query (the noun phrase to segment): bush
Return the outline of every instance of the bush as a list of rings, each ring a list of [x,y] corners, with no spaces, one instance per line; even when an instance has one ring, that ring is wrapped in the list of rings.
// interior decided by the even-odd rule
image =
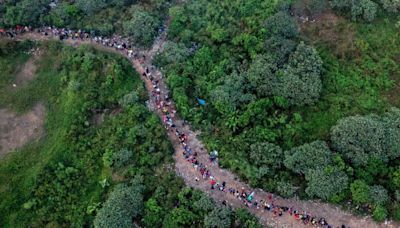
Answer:
[[[323,168],[331,164],[333,158],[332,153],[325,142],[321,141],[316,141],[309,144],[305,144],[301,146],[293,148],[289,151],[285,152],[285,158],[284,163],[286,167],[296,173],[301,174],[306,174],[309,170],[313,170]]]
[[[112,157],[113,161],[113,167],[118,168],[116,169],[122,168],[128,164],[131,160],[133,157],[133,152],[127,149],[122,149],[115,153],[114,153]]]
[[[400,1],[398,0],[381,0],[381,2],[383,6],[383,7],[387,12],[394,13],[394,14],[399,12],[400,10]]]
[[[157,66],[165,66],[171,64],[179,64],[183,62],[190,56],[190,52],[188,48],[182,43],[178,43],[170,41],[166,41],[162,52],[157,54],[154,61],[156,62]]]
[[[263,143],[259,142],[259,143],[252,144],[250,147],[250,163],[254,164],[258,167],[262,167],[268,170],[267,174],[271,177],[275,175],[277,171],[279,171],[281,168],[283,161],[283,152],[281,148],[280,147],[270,143]]]
[[[369,188],[369,197],[370,197],[369,201],[374,205],[380,205],[384,206],[389,200],[389,196],[387,190],[382,186],[378,185],[374,185]]]
[[[343,154],[345,158],[349,160],[356,166],[366,166],[371,159],[377,159],[386,162],[390,159],[394,159],[400,156],[399,144],[400,142],[400,130],[395,126],[398,126],[400,113],[397,109],[394,109],[380,117],[372,115],[370,116],[360,116],[348,117],[341,120],[331,129],[331,138],[333,146],[337,151]]]
[[[278,79],[275,74],[278,68],[274,61],[273,57],[266,55],[267,56],[258,55],[253,61],[246,73],[248,79],[250,83],[255,90],[256,94],[260,97],[270,96],[275,94],[278,86],[279,88]]]
[[[336,168],[328,167],[324,169],[321,168],[313,170],[308,170],[304,178],[307,180],[307,185],[306,192],[308,196],[312,197],[316,196],[324,200],[328,200],[332,198],[336,194],[338,194],[347,188],[348,188],[348,178],[346,174],[342,171]]]
[[[144,206],[143,203],[143,196],[144,186],[142,185],[142,181],[140,177],[136,177],[132,184],[121,184],[117,185],[111,193],[109,197],[97,214],[94,223],[94,227],[99,228],[103,227],[106,228],[114,228],[133,227],[132,219],[137,217],[143,213]]]
[[[346,159],[351,161],[355,166],[367,165],[369,159],[374,158],[386,161],[388,160],[386,149],[385,134],[385,128],[381,122],[375,117],[371,116],[366,117],[358,116],[354,117],[348,117],[339,121],[337,125],[332,128],[331,133],[331,138],[333,146],[338,152],[343,154]]]
[[[230,209],[226,207],[215,207],[204,219],[204,224],[206,227],[213,228],[227,228],[231,227],[232,221],[232,213]]]
[[[379,205],[375,207],[373,212],[373,216],[374,220],[379,221],[377,222],[381,222],[384,221],[387,217],[387,211],[383,206]]]
[[[89,15],[93,15],[96,12],[102,9],[107,6],[107,0],[76,0],[76,3],[77,7],[85,13]]]
[[[290,198],[294,196],[296,189],[292,184],[285,181],[281,181],[277,183],[276,191],[277,191],[279,195],[286,198]]]
[[[157,34],[158,28],[160,25],[160,21],[154,16],[147,12],[143,9],[139,7],[133,7],[131,11],[132,18],[130,20],[123,23],[124,33],[131,38],[134,44],[145,47],[150,47],[152,44],[154,39]]]
[[[297,47],[296,51],[290,56],[288,66],[282,71],[280,80],[281,80],[279,88],[277,90],[276,96],[281,96],[287,99],[291,105],[300,106],[312,104],[316,102],[319,98],[322,87],[321,77],[322,71],[322,61],[315,49],[301,42]]]
[[[368,203],[370,195],[370,189],[369,187],[364,181],[360,180],[356,180],[350,185],[350,189],[352,194],[352,199],[355,203],[360,204]]]

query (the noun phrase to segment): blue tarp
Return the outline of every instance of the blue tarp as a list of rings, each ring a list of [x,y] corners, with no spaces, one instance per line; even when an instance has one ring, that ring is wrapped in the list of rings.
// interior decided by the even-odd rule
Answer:
[[[197,98],[199,104],[203,106],[207,105],[206,104],[206,101],[202,99]]]

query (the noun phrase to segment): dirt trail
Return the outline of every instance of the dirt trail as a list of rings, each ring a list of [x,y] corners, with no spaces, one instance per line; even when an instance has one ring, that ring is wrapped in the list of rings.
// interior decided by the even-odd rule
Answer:
[[[340,227],[343,223],[347,226],[364,228],[387,227],[400,227],[400,225],[390,222],[387,224],[378,224],[368,217],[358,217],[342,210],[335,206],[315,201],[304,201],[296,199],[284,199],[274,195],[273,200],[275,205],[291,207],[301,212],[305,211],[313,216],[325,218],[329,223],[335,227]],[[248,191],[255,191],[255,200],[259,201],[262,199],[266,200],[271,194],[258,189],[252,189],[246,184],[242,182],[232,173],[215,165],[211,165],[208,160],[208,153],[194,131],[177,115],[173,119],[179,132],[184,132],[188,137],[187,143],[192,149],[198,153],[197,161],[207,165],[215,179],[220,182],[225,181],[227,184],[227,188],[234,188],[239,190],[243,187]],[[175,149],[175,163],[176,171],[185,181],[187,185],[201,190],[207,193],[218,202],[225,200],[234,208],[245,207],[243,203],[234,196],[228,193],[210,189],[209,180],[203,180],[197,170],[182,156],[183,150],[178,138],[173,132],[168,131],[168,135]],[[151,60],[156,53],[163,48],[164,41],[166,37],[166,30],[156,41],[150,50],[142,52],[139,56],[146,55],[145,62],[137,59],[131,61],[136,70],[142,75],[146,68],[152,69],[152,76],[160,82],[158,84],[161,91],[161,97],[168,93],[162,73],[151,64]],[[265,226],[280,227],[310,227],[313,225],[305,225],[295,219],[286,212],[280,217],[274,217],[273,213],[253,208],[248,209],[256,215]],[[144,81],[150,97],[149,108],[162,118],[162,111],[156,108],[155,100],[152,94],[153,87],[151,81],[146,77],[141,76],[142,80]],[[108,50],[114,52],[118,52],[123,55],[128,56],[125,52],[105,47],[89,41],[69,41],[66,43],[76,45],[90,43],[104,50]],[[24,39],[28,38],[38,40],[50,39],[37,34],[26,34],[19,38]],[[196,176],[201,180],[195,181]]]
[[[41,104],[37,104],[32,110],[25,114],[19,116],[12,112],[6,109],[0,109],[0,158],[13,150],[21,147],[32,140],[40,138],[44,131],[43,127],[44,123],[45,115],[45,107]]]

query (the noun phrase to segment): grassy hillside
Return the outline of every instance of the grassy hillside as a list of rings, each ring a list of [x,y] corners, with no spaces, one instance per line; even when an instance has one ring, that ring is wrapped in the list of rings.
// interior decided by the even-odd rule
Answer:
[[[35,44],[31,43],[11,43],[4,49],[15,54],[2,54],[1,88],[0,104],[8,109],[22,113],[28,111],[37,101],[46,105],[46,133],[40,141],[28,144],[21,149],[13,152],[0,161],[0,227],[7,227],[85,227],[94,225],[98,227],[133,227],[132,221],[144,227],[178,227],[187,226],[195,223],[201,226],[214,216],[226,217],[225,222],[231,224],[249,224],[253,227],[260,227],[258,221],[245,210],[231,211],[227,208],[219,208],[206,194],[185,187],[183,180],[175,176],[171,163],[173,150],[158,117],[150,113],[144,104],[146,93],[138,75],[127,60],[117,55],[98,51],[88,46],[81,47],[76,49],[56,43]],[[36,79],[25,86],[14,88],[11,85],[17,66],[27,61],[32,45],[46,51],[40,59]]]

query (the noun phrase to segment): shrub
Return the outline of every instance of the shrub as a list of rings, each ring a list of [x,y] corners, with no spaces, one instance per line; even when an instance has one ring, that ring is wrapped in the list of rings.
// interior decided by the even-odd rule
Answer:
[[[304,174],[308,172],[308,170],[313,170],[323,168],[331,164],[333,158],[332,153],[325,142],[321,141],[316,141],[309,144],[305,144],[301,146],[293,148],[289,151],[285,152],[285,158],[284,163],[286,167],[296,173],[300,174]]]
[[[336,194],[341,192],[348,187],[348,178],[346,174],[342,171],[336,168],[326,168],[324,169],[320,168],[313,170],[308,170],[305,177],[307,181],[307,185],[306,192],[308,196],[312,197],[316,196],[324,200],[328,200],[332,198]]]
[[[352,194],[352,198],[354,202],[359,204],[363,204],[369,201],[369,197],[370,189],[369,187],[364,181],[360,180],[356,180],[350,185],[350,189]]]
[[[376,221],[380,222],[384,221],[387,217],[387,211],[383,206],[379,205],[375,207],[373,213],[373,217]]]
[[[143,203],[143,194],[144,186],[142,185],[142,181],[140,177],[136,177],[132,184],[120,184],[116,186],[103,206],[99,211],[94,221],[94,227],[99,228],[103,227],[108,228],[133,227],[132,219],[137,217],[142,214],[144,206]]]
[[[158,30],[157,30],[160,24],[159,20],[154,16],[147,12],[143,9],[139,7],[133,7],[131,11],[132,17],[130,20],[123,23],[124,33],[130,37],[134,43],[140,46],[147,47],[151,46],[156,35]]]

